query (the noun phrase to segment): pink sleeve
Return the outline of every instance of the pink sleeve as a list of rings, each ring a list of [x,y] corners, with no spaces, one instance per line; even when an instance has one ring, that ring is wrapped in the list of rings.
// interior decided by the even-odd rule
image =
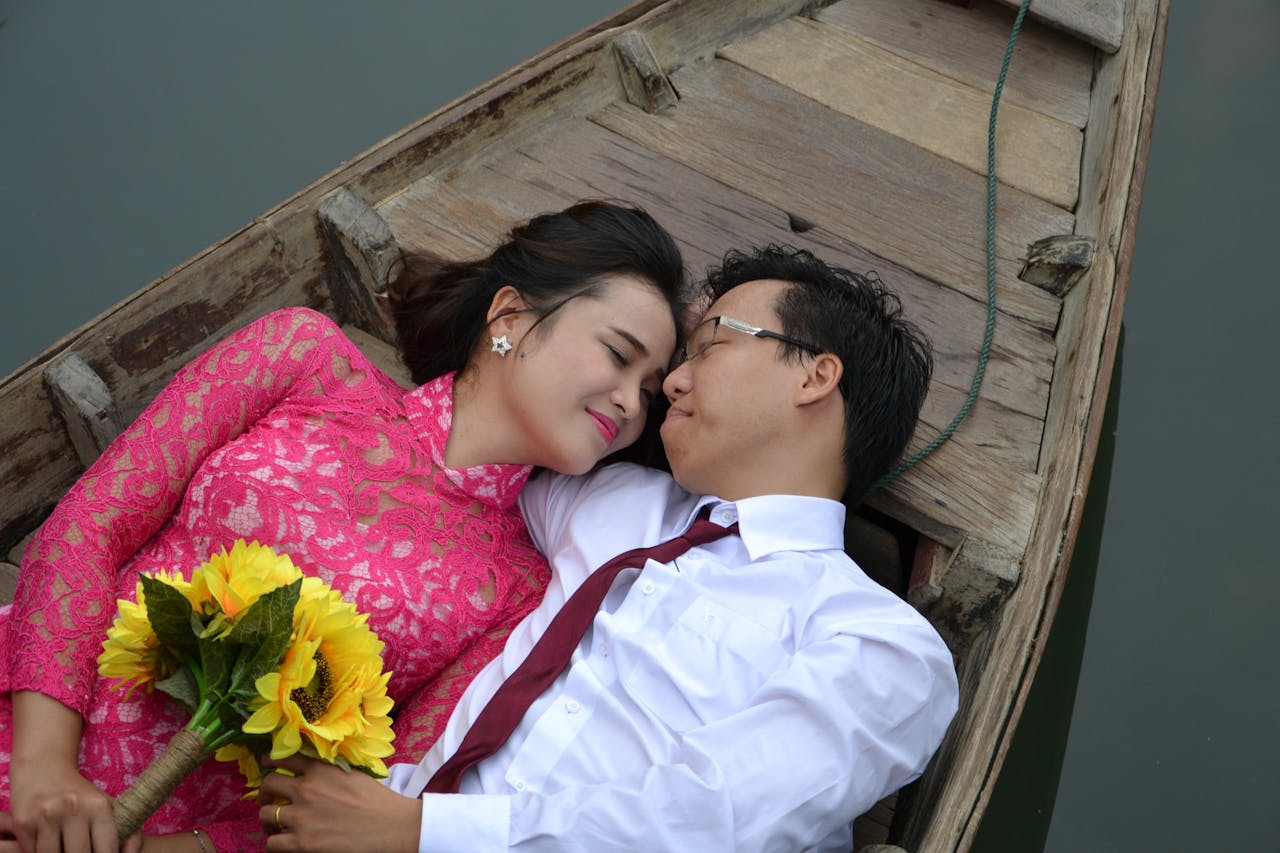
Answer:
[[[117,575],[130,559],[173,515],[195,471],[214,450],[234,439],[292,393],[316,394],[316,383],[300,381],[341,334],[327,317],[309,309],[293,308],[273,312],[233,334],[184,367],[145,410],[68,491],[27,549],[5,634],[0,639],[0,690],[37,690],[85,715],[105,631],[114,617],[117,591],[133,585],[120,583]]]

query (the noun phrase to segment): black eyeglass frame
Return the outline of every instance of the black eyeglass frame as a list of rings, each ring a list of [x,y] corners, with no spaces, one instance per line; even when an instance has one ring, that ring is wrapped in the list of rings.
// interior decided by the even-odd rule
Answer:
[[[701,356],[715,340],[718,329],[722,325],[737,331],[759,338],[769,338],[789,344],[815,356],[821,354],[824,350],[816,346],[784,334],[772,331],[723,315],[704,319],[699,325],[699,328],[709,322],[715,323],[710,339],[694,354],[690,355],[687,340],[681,348],[677,365]]]

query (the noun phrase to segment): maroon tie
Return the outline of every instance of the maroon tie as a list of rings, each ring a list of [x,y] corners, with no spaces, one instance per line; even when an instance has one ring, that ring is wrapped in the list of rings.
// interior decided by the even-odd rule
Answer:
[[[662,563],[670,562],[692,548],[737,532],[738,526],[722,527],[700,516],[684,534],[654,547],[634,549],[617,556],[589,576],[551,621],[524,661],[500,687],[479,714],[454,755],[437,770],[425,788],[424,793],[456,793],[464,771],[501,748],[533,702],[565,669],[618,573],[625,569],[643,567],[649,559]]]

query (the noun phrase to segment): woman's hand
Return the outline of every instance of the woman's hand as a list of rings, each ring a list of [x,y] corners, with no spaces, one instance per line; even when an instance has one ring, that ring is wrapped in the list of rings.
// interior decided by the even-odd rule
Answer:
[[[269,773],[264,779],[259,796],[261,825],[268,834],[267,849],[271,851],[307,851],[311,853],[345,853],[349,851],[402,851],[414,853],[418,850],[421,816],[421,801],[403,796],[387,788],[370,776],[298,756],[278,761],[265,760],[264,766],[284,769],[293,774]]]
[[[79,773],[77,762],[82,722],[79,715],[56,700],[33,691],[16,691],[13,695],[14,740],[9,779],[12,834],[24,851],[73,850],[113,853],[119,849],[110,797]]]
[[[23,773],[15,762],[10,775],[11,784],[12,832],[21,850],[37,852],[62,850],[91,851],[95,853],[115,853],[120,847],[112,814],[112,798],[78,773],[75,767],[50,763],[39,769],[32,768]]]

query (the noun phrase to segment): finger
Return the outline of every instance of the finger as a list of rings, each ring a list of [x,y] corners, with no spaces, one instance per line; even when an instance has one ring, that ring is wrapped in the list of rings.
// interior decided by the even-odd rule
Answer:
[[[62,827],[62,849],[66,851],[93,851],[93,853],[115,853],[115,848],[98,848],[91,846],[91,840],[90,826],[86,817],[78,813],[70,815],[68,819],[64,821]]]
[[[117,830],[110,809],[103,809],[93,815],[89,827],[89,832],[94,853],[116,853],[120,848],[120,844]],[[136,833],[140,839],[140,833]]]
[[[295,777],[272,772],[265,776],[259,790],[259,801],[264,804],[273,804],[280,801],[292,801],[300,781]]]
[[[325,762],[299,754],[295,754],[282,759],[272,759],[269,755],[263,757],[262,766],[287,771],[296,775],[302,775],[307,772],[313,772],[319,768],[323,768],[331,766]]]
[[[122,848],[122,853],[142,853],[143,836],[141,832],[138,832],[128,838]]]

